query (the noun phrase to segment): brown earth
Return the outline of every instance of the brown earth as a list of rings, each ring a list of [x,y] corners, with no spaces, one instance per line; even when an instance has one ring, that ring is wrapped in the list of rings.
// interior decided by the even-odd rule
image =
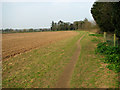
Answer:
[[[74,68],[79,57],[80,53],[80,47],[81,49],[80,44],[80,40],[85,36],[83,35],[77,42],[76,44],[77,48],[75,52],[72,57],[71,61],[68,63],[64,69],[64,70],[57,83],[56,84],[55,88],[70,88],[70,81],[72,77],[72,74],[74,70]]]
[[[50,44],[51,43],[58,42],[56,41],[62,40],[76,35],[79,33],[72,31],[60,31],[56,32],[42,32],[26,33],[19,33],[7,34],[3,34],[2,37],[2,55],[3,59],[4,59],[14,56],[18,54],[23,53],[27,51],[31,51],[29,50],[45,46]]]

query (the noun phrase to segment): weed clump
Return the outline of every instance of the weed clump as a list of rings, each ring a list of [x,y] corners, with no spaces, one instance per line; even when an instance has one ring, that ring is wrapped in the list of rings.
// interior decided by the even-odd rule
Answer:
[[[109,63],[107,64],[109,65],[105,66],[111,70],[114,70],[116,72],[120,72],[120,47],[114,47],[107,44],[109,43],[105,42],[104,42],[97,44],[97,49],[94,51],[97,53],[99,53],[105,56],[104,59],[104,63]]]
[[[103,34],[89,34],[89,36],[94,36],[99,37],[103,37]]]

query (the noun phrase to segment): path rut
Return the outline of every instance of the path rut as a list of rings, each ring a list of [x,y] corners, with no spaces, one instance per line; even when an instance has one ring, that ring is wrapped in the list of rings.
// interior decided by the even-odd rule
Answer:
[[[72,74],[74,70],[74,68],[79,57],[80,53],[80,47],[81,49],[80,44],[80,40],[86,35],[82,35],[82,37],[78,40],[76,44],[77,48],[74,54],[73,54],[72,58],[68,64],[66,65],[62,74],[59,78],[58,82],[56,84],[55,88],[70,88],[70,84],[69,86],[70,82],[71,78],[72,78]]]

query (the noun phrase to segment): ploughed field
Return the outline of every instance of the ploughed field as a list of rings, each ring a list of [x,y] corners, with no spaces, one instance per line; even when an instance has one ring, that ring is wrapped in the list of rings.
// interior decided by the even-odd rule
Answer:
[[[3,34],[2,37],[2,55],[3,59],[8,58],[12,56],[14,56],[18,54],[23,53],[32,49],[39,48],[39,47],[43,47],[50,44],[51,43],[61,40],[77,35],[77,32],[67,31],[60,31],[56,32],[42,32],[26,33],[21,33],[7,34]]]

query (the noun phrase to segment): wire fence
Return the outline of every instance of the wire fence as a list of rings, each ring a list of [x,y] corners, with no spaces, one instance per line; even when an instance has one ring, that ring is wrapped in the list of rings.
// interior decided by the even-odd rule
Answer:
[[[106,42],[111,46],[118,47],[119,43],[118,42],[118,38],[114,35],[116,34],[106,34]]]

